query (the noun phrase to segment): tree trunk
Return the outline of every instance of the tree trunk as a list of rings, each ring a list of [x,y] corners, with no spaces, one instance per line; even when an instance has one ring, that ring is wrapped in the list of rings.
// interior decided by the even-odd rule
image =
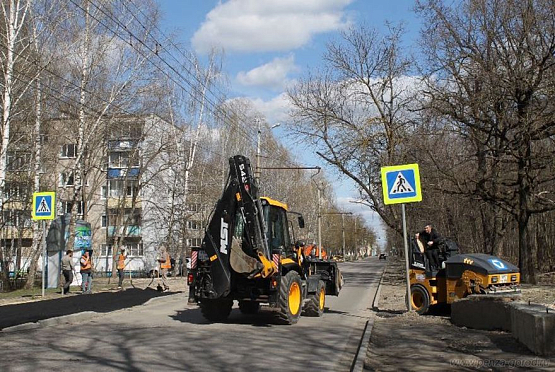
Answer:
[[[530,218],[529,201],[530,185],[527,177],[528,161],[530,153],[530,145],[528,142],[528,146],[524,146],[519,149],[518,172],[517,178],[518,182],[518,213],[517,218],[519,237],[519,267],[523,281],[532,284],[536,284],[534,255],[530,246],[528,236],[528,223]]]

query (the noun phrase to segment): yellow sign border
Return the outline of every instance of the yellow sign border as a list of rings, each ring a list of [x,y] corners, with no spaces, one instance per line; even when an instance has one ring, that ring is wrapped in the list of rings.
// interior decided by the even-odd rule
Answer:
[[[31,213],[33,221],[34,220],[51,220],[55,219],[56,198],[55,194],[57,193],[53,192],[35,192],[34,194],[33,192],[32,209]],[[35,215],[37,199],[44,196],[51,196],[52,200],[51,210],[51,214],[48,216],[37,216]]]
[[[421,185],[420,183],[419,164],[407,164],[405,165],[387,166],[381,168],[382,189],[383,193],[384,200],[384,204],[388,205],[393,204],[397,204],[414,202],[418,202],[422,201]],[[407,170],[411,170],[414,172],[415,182],[415,187],[416,195],[411,197],[390,199],[388,192],[389,188],[387,184],[387,179],[386,174],[392,172],[404,171]]]

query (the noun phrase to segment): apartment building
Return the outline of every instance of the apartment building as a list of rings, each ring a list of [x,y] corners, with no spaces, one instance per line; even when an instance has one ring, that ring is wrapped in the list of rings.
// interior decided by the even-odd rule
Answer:
[[[78,153],[77,142],[79,131],[76,119],[62,118],[50,121],[43,134],[43,173],[41,177],[41,191],[56,191],[57,216],[73,212],[73,219],[83,220],[91,224],[93,252],[95,270],[100,273],[112,271],[113,257],[119,247],[125,247],[129,258],[126,270],[142,273],[148,272],[156,267],[157,249],[162,242],[168,244],[173,257],[184,257],[191,246],[199,246],[203,233],[201,213],[205,208],[195,200],[196,186],[191,181],[190,193],[186,196],[183,182],[186,142],[182,130],[154,115],[120,117],[99,121],[91,119],[84,134],[83,152]],[[30,215],[31,185],[28,179],[21,183],[10,183],[10,187],[5,189],[13,201],[22,199],[26,205],[12,204],[12,209],[3,209],[15,226],[12,230],[2,229],[1,244],[6,244],[13,235],[20,239],[19,246],[30,247],[32,241]],[[17,228],[19,233],[7,233]],[[27,163],[23,160],[13,165]],[[28,257],[28,251],[21,254]]]

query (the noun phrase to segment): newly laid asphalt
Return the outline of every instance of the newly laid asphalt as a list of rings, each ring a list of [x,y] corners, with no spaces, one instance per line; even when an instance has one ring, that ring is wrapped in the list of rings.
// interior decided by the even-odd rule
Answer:
[[[175,292],[160,292],[150,288],[145,289],[130,289],[119,292],[104,292],[93,294],[73,294],[67,295],[62,298],[0,306],[0,329],[27,323],[37,322],[41,320],[89,311],[100,313],[106,313],[143,304],[153,298],[175,294]]]

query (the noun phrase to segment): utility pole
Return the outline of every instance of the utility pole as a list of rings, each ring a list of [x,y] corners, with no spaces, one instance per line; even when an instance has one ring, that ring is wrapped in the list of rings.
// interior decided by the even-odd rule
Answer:
[[[261,176],[260,167],[260,157],[261,137],[261,130],[260,119],[256,117],[255,122],[256,126],[257,124],[257,141],[256,162],[256,166],[255,175],[254,175],[257,182],[258,184],[260,181],[260,174]]]
[[[322,251],[321,232],[321,216],[322,218],[321,211],[321,191],[319,187],[318,190],[318,213],[317,217],[318,227],[318,258],[322,260]]]
[[[341,214],[342,220],[342,254],[344,258],[345,256],[345,237],[344,220],[344,214]]]

